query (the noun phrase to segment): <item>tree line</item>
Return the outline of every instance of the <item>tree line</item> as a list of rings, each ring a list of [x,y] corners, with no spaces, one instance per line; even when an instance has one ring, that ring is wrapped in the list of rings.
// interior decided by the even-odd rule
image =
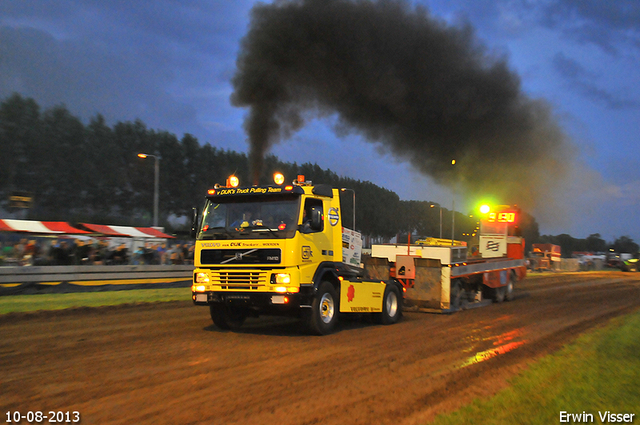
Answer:
[[[15,94],[0,102],[0,209],[11,210],[9,200],[11,194],[20,191],[29,193],[34,200],[25,218],[37,220],[84,222],[118,225],[150,226],[153,220],[154,158],[140,159],[138,153],[152,154],[160,157],[159,210],[159,225],[172,232],[188,230],[176,224],[169,218],[190,216],[192,207],[202,205],[206,191],[217,183],[222,183],[233,173],[243,182],[250,182],[249,162],[246,154],[202,144],[193,135],[185,134],[180,138],[166,131],[147,128],[143,121],[118,122],[109,127],[101,114],[92,117],[86,125],[63,105],[42,110],[35,100]],[[280,171],[291,180],[301,173],[309,180],[355,191],[356,205],[356,228],[371,241],[386,241],[395,236],[412,234],[424,237],[439,237],[441,225],[443,238],[450,238],[452,233],[452,215],[455,221],[455,238],[465,240],[476,230],[477,218],[447,209],[436,203],[425,201],[401,201],[396,193],[372,183],[340,176],[313,163],[300,164],[284,162],[270,154],[265,160],[260,183],[269,185],[274,171]],[[583,246],[568,235],[541,237],[535,219],[523,212],[520,227],[528,243],[550,240],[560,241],[562,246]],[[341,192],[343,224],[352,228],[353,214],[353,191]]]
[[[244,183],[251,182],[247,154],[218,148],[208,144],[200,144],[194,136],[186,134],[179,138],[166,131],[150,129],[140,120],[107,125],[103,116],[98,114],[85,125],[62,105],[42,110],[33,99],[14,94],[0,103],[0,209],[9,210],[9,196],[18,191],[30,193],[34,199],[26,219],[99,223],[121,225],[150,226],[153,218],[154,158],[141,159],[136,154],[145,153],[160,157],[159,190],[159,224],[171,230],[176,230],[169,217],[190,216],[192,207],[202,205],[206,191],[218,183],[224,183],[229,175],[234,174]],[[312,163],[301,164],[284,162],[272,155],[266,158],[260,184],[271,184],[274,171],[280,171],[291,181],[300,173],[310,180],[356,191],[356,228],[371,238],[388,239],[411,227],[426,228],[424,223],[413,224],[407,223],[408,215],[399,213],[404,204],[395,193],[372,183],[339,176]],[[345,227],[352,227],[353,191],[341,192]]]
[[[538,238],[538,243],[551,243],[562,247],[562,257],[570,257],[572,253],[579,252],[601,253],[605,254],[610,252],[621,253],[629,253],[633,254],[637,257],[640,246],[627,236],[621,236],[617,238],[612,242],[608,242],[603,239],[599,233],[595,233],[588,236],[587,238],[581,239],[574,238],[567,234],[553,235],[543,235]]]

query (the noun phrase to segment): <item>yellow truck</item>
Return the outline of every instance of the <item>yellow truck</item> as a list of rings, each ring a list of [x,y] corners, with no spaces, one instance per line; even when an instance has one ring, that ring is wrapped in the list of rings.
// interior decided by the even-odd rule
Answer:
[[[232,329],[241,326],[247,317],[263,315],[292,315],[304,319],[312,332],[323,335],[331,332],[337,323],[339,314],[371,314],[380,324],[395,324],[402,315],[403,285],[395,278],[379,279],[361,267],[361,238],[357,232],[343,228],[339,190],[323,184],[314,185],[300,176],[291,184],[283,184],[284,178],[279,174],[274,185],[240,187],[237,178],[229,178],[226,185],[209,190],[202,213],[195,213],[192,234],[196,237],[192,294],[194,304],[209,307],[211,318],[216,326],[223,329]]]

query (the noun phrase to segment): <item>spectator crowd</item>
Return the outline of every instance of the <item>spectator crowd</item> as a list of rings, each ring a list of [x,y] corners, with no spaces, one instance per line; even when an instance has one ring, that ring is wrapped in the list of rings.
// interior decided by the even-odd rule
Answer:
[[[131,251],[125,244],[111,245],[106,240],[90,239],[70,239],[35,240],[22,239],[18,242],[0,242],[0,266],[25,266],[76,265],[170,265],[193,264],[194,254],[194,244],[177,242],[171,245],[164,243],[153,243],[147,242]]]

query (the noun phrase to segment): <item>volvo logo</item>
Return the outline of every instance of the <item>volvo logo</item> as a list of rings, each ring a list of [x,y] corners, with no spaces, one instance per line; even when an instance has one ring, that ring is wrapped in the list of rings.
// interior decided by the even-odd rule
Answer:
[[[226,260],[220,262],[220,264],[223,264],[228,263],[232,261],[238,261],[242,260],[243,256],[250,254],[254,252],[258,251],[258,249],[253,249],[243,252],[236,252],[233,257]]]
[[[329,210],[328,215],[330,223],[333,226],[337,225],[337,224],[339,220],[339,216],[338,209],[334,207]]]

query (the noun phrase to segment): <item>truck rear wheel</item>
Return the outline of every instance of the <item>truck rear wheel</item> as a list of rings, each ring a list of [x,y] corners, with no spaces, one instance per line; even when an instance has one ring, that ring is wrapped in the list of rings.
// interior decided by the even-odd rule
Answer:
[[[514,299],[513,298],[514,280],[515,280],[513,275],[510,275],[508,280],[507,285],[505,288],[505,297],[504,297],[506,301],[510,301]]]
[[[491,299],[495,303],[501,303],[504,301],[508,291],[508,287],[510,282],[508,282],[507,286],[497,287],[499,288],[493,288],[483,285],[482,290],[482,294],[483,298],[487,299]]]
[[[493,288],[493,301],[496,303],[501,303],[504,301],[507,290],[507,286],[501,286],[503,287]]]
[[[311,331],[319,335],[325,335],[331,332],[337,323],[338,315],[338,299],[336,291],[331,283],[325,281],[322,282],[312,303],[311,313],[308,320]]]
[[[385,288],[382,304],[382,313],[375,313],[375,318],[376,322],[386,325],[397,323],[402,315],[402,299],[398,287],[394,284],[387,284]]]
[[[218,328],[226,330],[240,328],[246,319],[246,314],[239,309],[225,304],[210,304],[210,314],[213,322]]]

